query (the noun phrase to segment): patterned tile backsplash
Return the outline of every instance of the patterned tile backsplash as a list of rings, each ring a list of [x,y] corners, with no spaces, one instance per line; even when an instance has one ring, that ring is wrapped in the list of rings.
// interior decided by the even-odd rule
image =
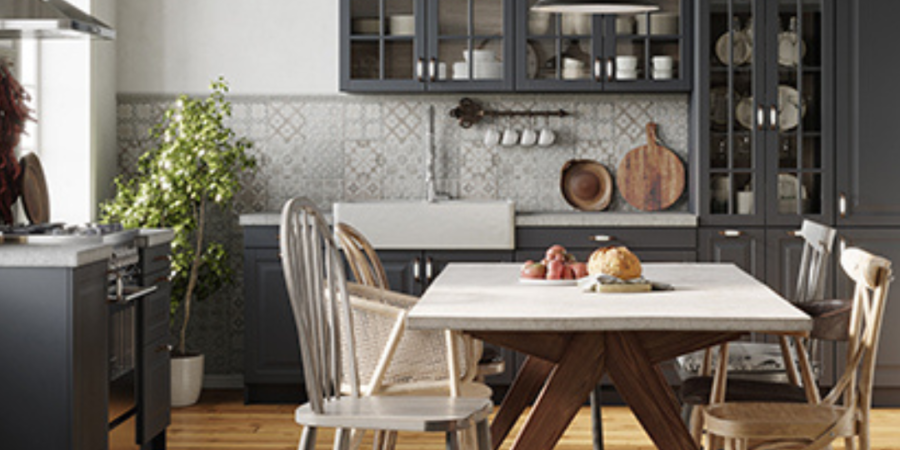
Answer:
[[[259,170],[245,177],[243,191],[236,200],[236,210],[217,219],[213,236],[227,243],[234,257],[236,284],[221,293],[221,298],[198,305],[190,339],[192,347],[206,352],[208,374],[240,374],[243,367],[243,336],[242,235],[237,223],[237,214],[277,210],[290,197],[301,195],[311,198],[324,210],[330,210],[332,202],[389,199],[424,199],[425,191],[424,175],[428,110],[435,107],[436,180],[438,191],[459,199],[513,199],[519,211],[572,211],[559,192],[559,172],[564,163],[572,158],[597,160],[607,166],[614,178],[619,162],[630,149],[646,143],[645,124],[651,121],[658,123],[660,138],[686,162],[688,154],[688,96],[680,94],[650,95],[496,95],[472,96],[489,109],[542,110],[564,109],[574,114],[567,118],[532,119],[522,118],[487,120],[469,129],[463,129],[447,113],[457,105],[461,96],[231,96],[234,109],[231,125],[238,135],[252,139]],[[176,97],[124,95],[118,97],[119,171],[133,173],[138,156],[153,145],[148,132]],[[552,147],[486,146],[482,140],[488,128],[500,131],[511,127],[517,130],[548,127],[556,133],[557,141]],[[608,209],[616,211],[634,210],[617,194]],[[671,209],[687,211],[686,196]]]

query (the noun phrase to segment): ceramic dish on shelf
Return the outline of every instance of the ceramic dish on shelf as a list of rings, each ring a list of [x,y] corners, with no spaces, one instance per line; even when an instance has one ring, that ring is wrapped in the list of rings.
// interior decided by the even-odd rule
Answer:
[[[529,79],[533,79],[537,78],[538,73],[539,69],[539,63],[540,59],[537,52],[537,49],[533,42],[528,42],[526,49],[526,72]]]
[[[798,202],[798,186],[800,198],[799,200],[805,208],[808,201],[808,194],[805,186],[803,186],[795,175],[782,173],[778,175],[778,208],[780,214],[787,214],[796,213]]]
[[[734,30],[734,41],[731,46],[733,55],[732,56],[734,65],[738,66],[746,64],[751,61],[753,53],[753,47],[751,38],[743,31],[739,30]],[[731,33],[726,31],[718,40],[716,44],[716,54],[718,58],[725,66],[729,66],[729,45]]]
[[[352,31],[354,34],[369,35],[378,35],[381,30],[381,20],[377,17],[362,17],[352,19]]]
[[[783,66],[790,67],[797,67],[806,53],[806,46],[804,41],[800,38],[796,32],[789,31],[778,34],[778,63]]]
[[[728,95],[729,91],[727,86],[715,86],[710,89],[710,119],[713,124],[720,126],[724,126],[728,124],[728,99],[729,101]],[[740,103],[741,98],[736,92],[734,95],[735,103]]]
[[[389,34],[392,36],[415,36],[415,16],[411,14],[409,15],[398,15],[390,16],[389,21]]]
[[[779,85],[778,90],[778,106],[779,112],[778,119],[778,123],[780,131],[788,131],[796,128],[799,124],[800,119],[806,115],[806,105],[805,101],[801,101],[799,92],[792,87],[784,85]]]
[[[539,279],[519,278],[519,283],[528,285],[545,286],[577,286],[577,280],[573,279],[552,280]]]
[[[753,96],[749,97],[745,97],[738,102],[735,108],[735,118],[740,125],[749,130],[753,130]]]

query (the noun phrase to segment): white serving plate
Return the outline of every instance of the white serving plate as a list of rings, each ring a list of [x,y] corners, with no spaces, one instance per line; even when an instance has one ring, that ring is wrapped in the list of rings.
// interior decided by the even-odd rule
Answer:
[[[578,281],[573,279],[555,280],[519,278],[519,283],[529,285],[546,286],[576,286]]]

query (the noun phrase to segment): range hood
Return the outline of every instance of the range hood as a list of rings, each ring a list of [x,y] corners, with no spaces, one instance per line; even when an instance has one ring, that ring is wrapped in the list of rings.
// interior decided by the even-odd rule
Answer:
[[[1,0],[0,5],[0,39],[39,38],[83,38],[114,39],[117,33],[109,26],[63,0]]]

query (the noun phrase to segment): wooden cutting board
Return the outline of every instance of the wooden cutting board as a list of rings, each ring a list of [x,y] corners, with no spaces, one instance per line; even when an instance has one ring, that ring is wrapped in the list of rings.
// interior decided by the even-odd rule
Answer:
[[[643,211],[657,211],[669,208],[681,197],[685,187],[685,178],[684,165],[675,153],[659,144],[656,131],[658,126],[652,122],[647,124],[647,145],[638,147],[630,151],[621,162],[618,168],[617,179],[617,185],[621,194],[629,204]]]
[[[21,193],[24,211],[31,224],[39,224],[49,222],[50,212],[48,191],[44,174],[39,158],[34,153],[30,153],[21,158],[20,163],[22,168],[21,187]]]

